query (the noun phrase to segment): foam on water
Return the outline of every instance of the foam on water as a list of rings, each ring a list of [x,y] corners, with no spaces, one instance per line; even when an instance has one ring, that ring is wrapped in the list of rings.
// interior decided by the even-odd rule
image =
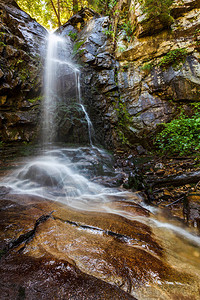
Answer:
[[[151,218],[151,220],[154,224],[155,225],[159,228],[163,228],[164,230],[171,231],[175,232],[175,233],[183,238],[188,240],[197,245],[200,246],[200,237],[197,236],[191,233],[185,229],[180,227],[180,226],[175,225],[167,222],[162,222],[155,219]]]
[[[67,155],[67,151],[72,152],[80,151],[80,149],[66,149],[62,150],[46,151],[45,155],[37,157],[23,167],[4,179],[3,185],[10,187],[13,191],[13,193],[35,195],[47,199],[61,202],[78,209],[93,210],[102,210],[99,206],[103,203],[111,201],[112,196],[116,199],[119,197],[121,198],[128,193],[115,189],[107,188],[102,185],[97,184],[89,180],[81,174],[78,169],[79,165],[79,160],[75,161]],[[82,164],[83,162],[83,156],[82,158]]]

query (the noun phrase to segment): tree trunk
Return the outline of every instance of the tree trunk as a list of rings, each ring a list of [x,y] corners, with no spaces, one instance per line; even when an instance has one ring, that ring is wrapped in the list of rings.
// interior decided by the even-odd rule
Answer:
[[[73,14],[76,14],[78,11],[78,0],[73,0]]]
[[[53,0],[50,0],[52,6],[55,14],[57,18],[59,28],[61,26],[60,15],[60,0],[58,0],[59,6],[58,5],[59,9],[59,14],[58,11],[56,9],[55,4],[54,6]]]

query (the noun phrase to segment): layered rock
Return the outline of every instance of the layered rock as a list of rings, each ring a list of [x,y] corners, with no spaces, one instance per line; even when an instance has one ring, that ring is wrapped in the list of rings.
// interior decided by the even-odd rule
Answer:
[[[108,17],[101,17],[94,14],[84,24],[85,18],[81,24],[83,30],[79,31],[76,24],[68,22],[65,27],[66,32],[77,32],[78,36],[75,42],[79,47],[77,55],[84,67],[82,81],[83,94],[91,117],[95,127],[97,140],[109,147],[117,147],[123,144],[131,146],[139,144],[147,148],[151,144],[159,123],[168,122],[174,118],[180,110],[176,108],[181,106],[188,109],[190,103],[199,101],[200,86],[199,81],[200,76],[199,31],[200,26],[199,21],[200,10],[198,1],[189,1],[185,2],[175,1],[169,9],[170,13],[170,21],[167,25],[158,20],[153,25],[140,2],[132,1],[130,5],[124,1],[120,6],[123,12],[123,6],[128,9],[129,24],[134,32],[132,36],[128,36],[125,26],[120,20],[116,40],[113,36],[116,28],[112,28]],[[165,60],[169,60],[168,65]]]
[[[199,260],[199,248],[186,240],[181,241],[179,237],[171,233],[164,233],[166,243],[163,239],[163,233],[158,229],[152,232],[149,226],[141,222],[149,217],[149,212],[132,200],[124,202],[120,200],[104,204],[104,208],[113,213],[90,212],[72,209],[57,202],[51,202],[34,196],[10,194],[4,190],[1,196],[1,213],[0,250],[1,264],[0,268],[1,280],[1,293],[4,298],[11,299],[22,294],[29,299],[36,299],[42,296],[43,299],[50,299],[53,295],[55,299],[145,299],[168,299],[190,297],[198,300],[199,280],[198,266]]]
[[[198,1],[190,0],[184,2],[174,1],[169,9],[169,22],[165,23],[158,17],[153,25],[141,2],[135,0],[130,3],[124,1],[120,1],[121,12],[128,11],[125,22],[122,17],[117,19],[111,24],[109,18],[100,16],[90,9],[83,9],[59,29],[59,33],[63,36],[70,36],[74,43],[73,57],[79,62],[82,73],[81,83],[82,91],[82,97],[94,126],[96,141],[109,148],[125,146],[142,145],[147,149],[158,129],[158,124],[172,120],[179,112],[178,107],[189,108],[190,103],[199,101],[200,56],[199,47],[200,10]],[[0,76],[1,84],[1,118],[0,123],[2,140],[6,141],[23,140],[27,141],[32,140],[37,131],[39,94],[41,90],[41,66],[39,56],[44,47],[45,30],[17,7],[8,1],[7,4],[1,4],[2,10],[2,41],[0,46],[2,54]],[[64,126],[60,136],[64,139],[71,134],[71,123],[62,116]],[[127,31],[127,26],[131,27],[131,33]]]
[[[43,61],[45,50],[45,39],[47,31],[27,14],[21,10],[14,1],[0,1],[0,51],[1,55],[0,62],[0,140],[4,142],[23,141],[32,141],[37,134],[39,119],[39,106],[41,97],[43,66]]]

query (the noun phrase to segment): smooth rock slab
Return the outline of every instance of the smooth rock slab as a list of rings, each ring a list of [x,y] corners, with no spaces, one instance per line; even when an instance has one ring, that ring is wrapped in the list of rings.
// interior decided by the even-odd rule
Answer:
[[[43,299],[132,299],[154,299],[159,295],[160,299],[173,299],[173,297],[190,295],[196,300],[198,293],[198,280],[190,270],[186,273],[185,269],[177,269],[169,264],[166,254],[168,250],[162,247],[153,233],[151,228],[146,224],[151,214],[134,201],[112,201],[97,208],[97,212],[90,212],[72,209],[64,205],[31,196],[6,194],[1,196],[0,227],[1,263],[0,272],[1,283],[0,290],[5,299],[14,299],[15,295],[20,295],[29,299],[37,299],[39,295]],[[18,246],[14,241],[32,231],[41,216],[49,215],[52,211],[52,216],[39,224],[33,236],[21,242]],[[16,244],[15,248],[8,246]]]

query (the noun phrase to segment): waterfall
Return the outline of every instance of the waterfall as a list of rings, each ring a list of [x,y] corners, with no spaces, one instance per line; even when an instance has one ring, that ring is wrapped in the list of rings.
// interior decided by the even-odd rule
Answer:
[[[44,98],[42,128],[42,137],[43,145],[53,144],[57,140],[57,136],[59,129],[57,118],[61,104],[65,103],[66,104],[68,103],[66,98],[69,97],[76,98],[77,103],[80,107],[84,114],[88,129],[88,136],[91,147],[92,145],[92,123],[86,110],[82,102],[81,96],[80,77],[80,71],[74,63],[70,59],[70,46],[69,48],[70,41],[66,38],[61,37],[55,34],[49,34],[48,39],[47,54],[45,67],[44,82]],[[72,84],[64,77],[71,74],[74,82]],[[68,89],[70,91],[68,97],[67,93]]]
[[[77,94],[78,102],[80,105],[82,110],[83,110],[88,127],[88,132],[90,144],[93,148],[92,137],[92,132],[93,128],[92,123],[86,110],[83,104],[82,103],[81,93],[80,80],[80,72],[75,71],[77,72],[75,72],[76,78],[77,90]]]

